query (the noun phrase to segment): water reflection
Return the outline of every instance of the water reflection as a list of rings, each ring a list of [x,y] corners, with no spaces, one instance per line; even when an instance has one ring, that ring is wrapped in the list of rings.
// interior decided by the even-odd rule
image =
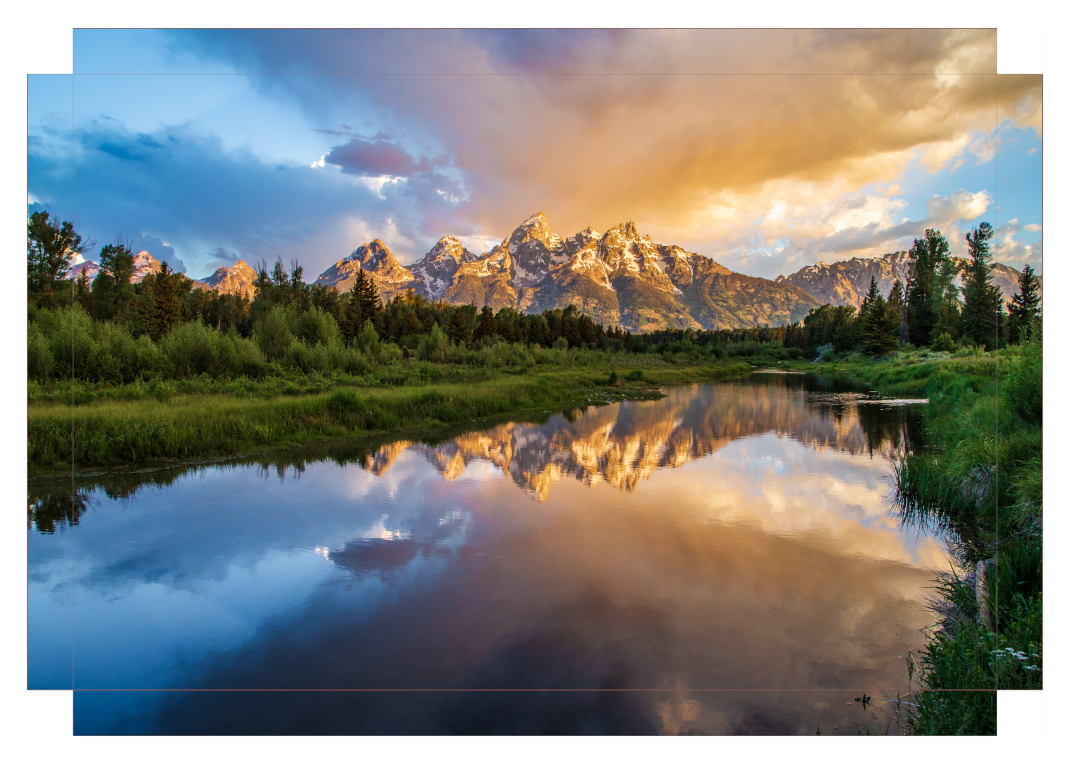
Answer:
[[[46,497],[63,495],[54,484],[30,484],[30,686],[62,686],[52,658],[61,648],[35,649],[37,635],[67,616],[73,636],[67,648],[70,684],[76,692],[75,727],[80,733],[685,733],[852,732],[858,723],[882,732],[887,719],[850,704],[859,689],[877,698],[905,688],[905,650],[920,645],[926,587],[943,558],[941,545],[929,534],[905,532],[887,512],[887,457],[918,444],[917,414],[829,380],[785,375],[756,375],[737,382],[672,390],[664,400],[582,409],[534,423],[508,423],[437,442],[333,445],[281,457],[79,479],[79,513],[48,514]],[[92,692],[138,688],[241,689],[249,692],[144,693]],[[371,690],[363,693],[264,692],[283,689]]]
[[[409,448],[426,457],[446,480],[455,480],[475,460],[485,460],[510,476],[515,483],[543,502],[554,484],[569,476],[588,485],[605,482],[621,490],[634,491],[641,479],[648,479],[656,469],[675,468],[709,455],[737,439],[768,432],[784,435],[816,450],[837,449],[851,454],[868,453],[891,457],[917,445],[920,431],[918,412],[858,391],[832,391],[833,384],[808,377],[782,375],[767,381],[759,374],[746,382],[672,389],[667,397],[656,402],[629,403],[571,411],[544,424],[507,423],[483,432],[468,433],[434,446],[401,441],[385,445],[363,459],[363,467],[376,475],[383,475],[398,456]],[[824,388],[821,395],[813,395],[814,387]]]

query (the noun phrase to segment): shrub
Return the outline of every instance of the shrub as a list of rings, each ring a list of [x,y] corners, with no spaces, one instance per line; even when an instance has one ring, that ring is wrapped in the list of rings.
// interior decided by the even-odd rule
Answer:
[[[28,328],[28,335],[27,339],[28,347],[27,358],[28,376],[32,379],[44,382],[50,377],[54,363],[45,338],[38,325],[34,322],[30,322]]]
[[[372,358],[377,358],[380,353],[380,342],[371,320],[366,320],[361,330],[354,338],[353,342],[355,347],[368,356]]]
[[[329,345],[340,341],[340,330],[333,316],[316,307],[312,307],[293,322],[293,334],[307,345]]]
[[[1018,355],[1002,359],[999,367],[1000,403],[1009,406],[1027,421],[1036,424],[1041,423],[1043,410],[1043,385],[1042,373],[1043,369],[1042,346],[1036,342],[1030,342],[1021,346]]]
[[[175,376],[182,377],[218,373],[220,334],[197,321],[177,326],[160,340],[160,348],[171,364]]]
[[[261,349],[269,360],[278,360],[283,357],[293,340],[293,335],[290,329],[286,308],[277,305],[270,312],[260,328],[259,335]]]
[[[553,344],[553,349],[563,351],[568,350],[569,346],[568,340],[564,337],[559,337]]]
[[[429,335],[424,336],[420,342],[417,352],[418,357],[423,360],[428,360],[441,361],[445,359],[445,355],[450,346],[449,338],[437,323],[432,328]]]
[[[956,348],[954,340],[949,333],[943,332],[934,339],[930,346],[930,350],[934,352],[954,352]]]
[[[290,343],[280,363],[285,368],[294,368],[306,373],[314,371],[322,372],[328,369],[330,365],[330,352],[326,346],[319,344],[310,346],[300,339],[295,339]]]

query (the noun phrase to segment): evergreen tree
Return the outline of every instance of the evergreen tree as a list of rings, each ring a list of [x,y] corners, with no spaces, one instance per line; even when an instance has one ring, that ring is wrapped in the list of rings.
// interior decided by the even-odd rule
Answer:
[[[457,343],[466,342],[469,337],[469,326],[467,313],[458,306],[450,311],[449,318],[447,322],[447,332],[449,339]]]
[[[309,285],[305,284],[303,278],[303,267],[295,260],[291,260],[291,266],[289,276],[284,284],[287,294],[287,304],[294,305],[302,315],[311,307],[311,297]]]
[[[28,274],[29,298],[38,298],[49,308],[57,307],[60,299],[56,293],[61,282],[67,279],[73,256],[84,252],[90,246],[89,242],[83,242],[81,235],[76,232],[70,222],[51,218],[48,212],[38,211],[30,216],[27,227]]]
[[[106,245],[100,250],[99,259],[100,271],[93,283],[93,291],[94,317],[100,319],[126,320],[129,316],[135,293],[131,280],[134,273],[134,256],[130,247],[121,242]]]
[[[153,287],[154,283],[154,275],[149,275],[140,284],[134,307],[134,313],[132,321],[132,331],[136,336],[147,335],[155,342],[160,338],[160,330]]]
[[[377,287],[372,277],[365,274],[363,267],[358,276],[358,281],[354,288],[354,293],[359,304],[360,313],[364,320],[370,320],[375,324],[382,309],[382,304]],[[365,276],[362,281],[359,276]]]
[[[874,355],[884,355],[896,349],[898,342],[897,338],[900,321],[899,313],[888,304],[878,290],[874,277],[871,277],[870,287],[863,301],[858,320],[858,335],[859,347],[863,353]]]
[[[935,275],[933,290],[934,295],[933,312],[936,322],[933,331],[933,337],[946,333],[954,339],[960,336],[961,310],[961,304],[959,298],[959,290],[954,281],[959,275],[959,268],[950,257],[945,257],[940,263]]]
[[[1001,291],[991,280],[990,252],[988,242],[993,234],[992,228],[986,221],[971,233],[966,235],[970,257],[966,270],[962,316],[962,334],[990,350],[998,348],[998,332],[1003,310],[1003,303]]]
[[[875,281],[875,277],[871,276],[871,281],[866,294],[863,299],[858,316],[860,322],[865,323],[864,317],[869,309],[875,302],[877,298],[881,296]]]
[[[1008,331],[1008,341],[1013,344],[1024,342],[1032,338],[1036,330],[1035,324],[1041,316],[1040,308],[1039,281],[1030,265],[1026,265],[1019,276],[1018,285],[1018,293],[1013,297],[1009,308]]]
[[[158,272],[146,276],[139,286],[139,291],[134,319],[135,333],[148,334],[155,340],[166,334],[186,318],[186,313],[189,309],[182,297],[189,292],[191,284],[182,274],[175,273],[165,261]]]
[[[893,310],[899,319],[899,325],[897,328],[897,337],[900,343],[906,344],[909,340],[906,322],[906,310],[904,290],[902,282],[897,279],[894,284],[887,301],[890,310]]]
[[[949,256],[950,249],[946,240],[938,230],[926,229],[925,239],[915,239],[909,254],[911,258],[911,274],[908,280],[906,292],[908,334],[911,341],[918,345],[928,345],[931,341],[938,323],[938,308],[945,295],[940,293],[936,278]]]
[[[884,303],[883,315],[875,323],[876,331],[879,337],[877,344],[879,350],[875,350],[883,355],[898,350],[902,325],[901,300],[897,303],[889,300]],[[890,293],[889,298],[893,297]]]
[[[374,324],[378,323],[379,316],[382,310],[382,305],[375,283],[362,267],[358,272],[356,281],[346,300],[344,310],[344,318],[342,323],[343,333],[347,342],[351,341],[362,329],[365,323],[370,321]]]
[[[90,282],[87,273],[84,269],[79,275],[75,282],[75,299],[88,314],[92,315],[93,305],[93,299]]]

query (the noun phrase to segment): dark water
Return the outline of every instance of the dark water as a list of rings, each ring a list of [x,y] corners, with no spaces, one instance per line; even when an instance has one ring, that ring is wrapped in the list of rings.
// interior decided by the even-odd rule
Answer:
[[[76,734],[180,733],[331,734],[814,734],[896,731],[892,698],[907,689],[906,653],[924,643],[926,588],[947,557],[937,538],[900,527],[890,512],[889,456],[918,445],[918,405],[882,403],[833,381],[786,374],[757,374],[736,382],[671,389],[666,399],[595,407],[463,433],[437,444],[336,445],[268,459],[85,478],[77,484],[31,481],[29,532],[29,687],[73,689]],[[864,691],[876,705],[854,702]]]

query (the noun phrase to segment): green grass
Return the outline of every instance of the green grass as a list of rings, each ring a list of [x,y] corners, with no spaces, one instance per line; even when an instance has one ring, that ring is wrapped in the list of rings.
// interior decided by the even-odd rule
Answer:
[[[726,362],[702,367],[656,367],[643,369],[642,378],[610,385],[608,371],[589,369],[526,374],[481,373],[478,378],[397,386],[354,386],[336,381],[330,388],[312,393],[268,395],[263,383],[248,383],[257,394],[241,395],[200,391],[170,394],[162,401],[149,395],[137,398],[104,397],[78,406],[47,401],[30,404],[28,415],[28,455],[31,474],[144,464],[237,454],[316,441],[404,430],[429,430],[508,415],[515,416],[629,398],[661,397],[656,386],[714,380],[749,372],[748,364]],[[620,365],[621,372],[631,371],[627,363]]]

